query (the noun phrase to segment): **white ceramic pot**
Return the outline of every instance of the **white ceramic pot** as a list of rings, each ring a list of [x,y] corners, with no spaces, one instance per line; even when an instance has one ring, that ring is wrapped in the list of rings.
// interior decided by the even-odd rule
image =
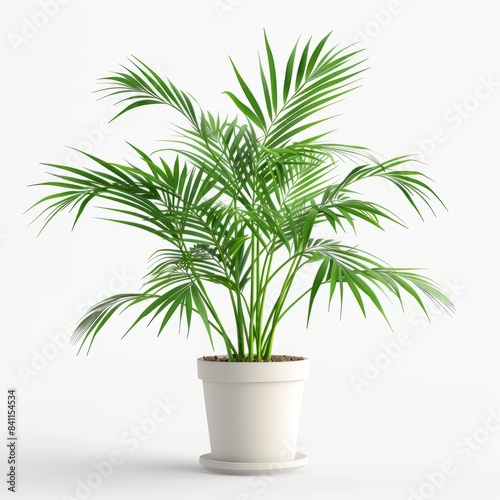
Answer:
[[[307,457],[296,452],[297,441],[304,383],[308,375],[309,359],[279,362],[226,362],[208,361],[198,358],[198,376],[203,382],[204,393],[211,449],[211,453],[200,456],[200,463],[210,469],[226,472],[251,472],[252,470],[297,468],[307,463]]]

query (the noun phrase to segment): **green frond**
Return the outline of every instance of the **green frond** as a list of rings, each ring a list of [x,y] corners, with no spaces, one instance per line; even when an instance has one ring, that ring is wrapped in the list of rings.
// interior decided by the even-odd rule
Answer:
[[[311,289],[308,315],[309,319],[317,292],[321,285],[330,284],[330,303],[334,295],[337,285],[347,284],[364,315],[367,316],[362,296],[366,296],[375,306],[388,322],[386,313],[378,297],[376,288],[396,297],[403,308],[403,302],[401,292],[405,292],[414,299],[427,316],[427,308],[423,299],[427,298],[445,312],[453,311],[454,306],[437,284],[430,279],[415,273],[413,269],[392,268],[372,255],[353,247],[349,247],[332,240],[319,240],[310,242],[305,254],[310,262],[321,262]]]
[[[197,104],[191,96],[178,88],[169,80],[160,76],[153,70],[134,56],[130,61],[132,68],[123,67],[123,72],[116,72],[111,75],[100,80],[106,86],[98,91],[105,93],[104,97],[109,97],[119,94],[127,95],[126,100],[130,102],[126,107],[114,116],[113,120],[137,107],[154,104],[165,104],[177,110],[193,124],[197,123]]]

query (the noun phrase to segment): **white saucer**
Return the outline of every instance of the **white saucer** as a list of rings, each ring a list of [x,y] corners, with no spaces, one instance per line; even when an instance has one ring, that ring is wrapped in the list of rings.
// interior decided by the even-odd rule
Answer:
[[[211,471],[220,473],[241,475],[262,474],[274,474],[293,471],[299,469],[308,463],[308,459],[307,455],[297,452],[295,458],[289,461],[279,462],[280,461],[265,463],[255,463],[233,462],[220,461],[212,459],[211,452],[200,456],[199,462],[202,466]]]

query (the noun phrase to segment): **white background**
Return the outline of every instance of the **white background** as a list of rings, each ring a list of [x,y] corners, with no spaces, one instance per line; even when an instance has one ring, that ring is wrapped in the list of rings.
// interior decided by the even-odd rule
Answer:
[[[1,411],[5,414],[6,387],[17,387],[19,399],[19,470],[17,498],[42,500],[66,498],[119,499],[283,499],[288,498],[399,500],[415,498],[499,500],[500,433],[487,416],[500,410],[498,310],[498,155],[500,67],[498,61],[500,5],[489,0],[471,2],[392,0],[273,2],[261,0],[124,1],[72,0],[52,8],[50,17],[43,13],[40,1],[3,2],[0,9],[1,105],[0,259]],[[229,477],[206,473],[196,462],[209,448],[200,381],[196,377],[196,358],[211,351],[206,335],[195,326],[188,341],[174,326],[157,339],[155,330],[140,326],[122,341],[118,340],[133,316],[117,318],[101,333],[90,356],[76,356],[75,346],[54,347],[54,334],[62,343],[86,307],[112,291],[137,290],[149,255],[160,246],[156,239],[93,218],[91,211],[71,233],[71,218],[62,216],[40,236],[25,211],[42,192],[26,185],[46,180],[41,162],[74,162],[65,146],[89,147],[93,153],[118,162],[130,155],[125,140],[151,151],[167,135],[175,114],[161,107],[142,108],[107,126],[113,112],[110,101],[95,101],[96,81],[134,54],[196,96],[207,109],[231,110],[222,90],[237,89],[227,56],[231,54],[246,77],[257,80],[256,51],[261,48],[264,27],[281,62],[298,36],[319,38],[333,29],[333,39],[344,44],[360,40],[370,61],[362,86],[336,107],[335,140],[370,147],[388,157],[419,151],[447,206],[422,222],[407,210],[402,213],[412,230],[365,231],[360,239],[364,246],[397,266],[429,267],[429,274],[443,285],[458,306],[453,319],[435,312],[429,325],[410,303],[405,314],[392,310],[394,334],[372,310],[367,321],[350,305],[342,321],[319,300],[309,329],[305,330],[304,309],[298,308],[282,325],[275,352],[307,355],[311,360],[311,376],[307,383],[299,448],[310,456],[310,465],[299,473],[268,478]],[[152,416],[159,398],[177,407],[134,451],[123,436]],[[77,496],[74,489],[94,471],[93,462],[103,461],[116,450],[126,457],[99,486]],[[373,194],[396,210],[404,206],[393,189],[381,188]],[[445,461],[452,462],[447,478],[435,473]],[[0,414],[0,436],[6,434],[6,419]],[[401,336],[407,339],[403,348],[394,347]],[[383,354],[392,345],[394,360]],[[0,492],[8,498],[3,479]]]

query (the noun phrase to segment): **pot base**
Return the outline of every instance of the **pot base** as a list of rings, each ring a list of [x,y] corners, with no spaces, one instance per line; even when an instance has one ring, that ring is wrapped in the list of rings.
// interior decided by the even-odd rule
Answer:
[[[210,453],[200,455],[199,463],[208,470],[215,472],[226,474],[241,475],[264,474],[274,474],[298,470],[308,463],[308,459],[307,455],[300,453],[296,453],[295,458],[289,461],[277,462],[259,463],[230,462],[214,460]]]

